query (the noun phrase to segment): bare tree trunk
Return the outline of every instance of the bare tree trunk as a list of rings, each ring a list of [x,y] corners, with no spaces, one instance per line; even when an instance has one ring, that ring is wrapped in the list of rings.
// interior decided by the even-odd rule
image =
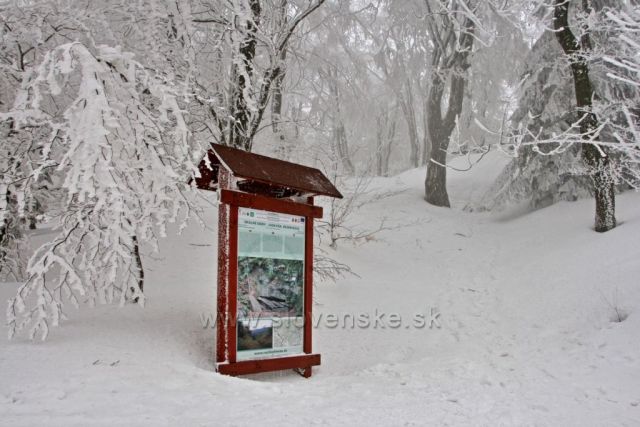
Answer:
[[[132,234],[132,244],[133,246],[132,251],[132,255],[134,259],[136,267],[137,277],[137,283],[141,293],[145,292],[144,291],[144,270],[140,253],[139,246],[139,242],[136,234]],[[135,289],[132,285],[129,290],[135,295]],[[139,297],[136,297],[132,300],[137,303],[139,301]],[[131,222],[127,219],[127,223],[131,226]]]
[[[375,155],[376,165],[376,176],[388,176],[389,168],[389,162],[394,138],[395,140],[396,126],[397,121],[395,109],[391,111],[388,108],[384,107],[378,116],[376,134],[376,151]]]
[[[399,100],[407,126],[409,136],[410,150],[410,165],[415,168],[419,166],[419,155],[420,145],[418,135],[417,127],[411,81],[407,78],[399,93]]]
[[[466,32],[460,37],[460,46],[450,54],[446,62],[451,65],[434,73],[432,79],[427,102],[427,125],[431,148],[430,153],[430,160],[427,166],[427,173],[425,181],[425,201],[436,206],[451,207],[446,186],[446,166],[449,141],[457,119],[462,111],[466,81],[466,71],[469,67],[468,60],[473,44],[473,32],[474,26],[472,21],[466,18],[465,23]],[[446,84],[445,77],[450,75],[448,106],[446,114],[442,115],[442,101]]]
[[[286,159],[287,155],[285,136],[281,124],[282,119],[283,97],[283,86],[286,73],[286,63],[287,49],[283,49],[280,54],[278,59],[279,63],[279,71],[273,82],[273,92],[271,105],[272,107],[272,126],[273,132],[279,140],[279,144],[278,149],[280,158]],[[281,0],[279,7],[278,25],[282,25],[287,22],[287,12],[286,14],[288,0]]]
[[[138,286],[141,292],[145,291],[144,290],[144,271],[141,258],[137,236],[134,235],[132,239],[134,246],[133,250],[134,258],[136,262],[136,266],[138,274]],[[137,296],[134,300],[136,303],[140,300]]]
[[[291,36],[299,25],[323,4],[326,0],[318,0],[309,4],[305,9],[289,20],[285,19],[286,24],[279,35],[271,55],[271,66],[267,67],[259,78],[253,82],[252,93],[244,93],[253,79],[255,68],[255,61],[259,29],[263,12],[260,0],[246,0],[250,10],[250,19],[246,20],[243,28],[232,30],[232,37],[239,37],[238,45],[233,60],[231,98],[230,108],[231,112],[227,127],[229,131],[228,144],[251,152],[254,137],[258,131],[272,91],[272,86],[281,74],[282,59],[286,57],[285,51]],[[250,108],[247,102],[247,97],[253,98],[251,103],[255,104]],[[286,0],[282,0],[285,6],[283,11],[286,15]],[[241,16],[233,17],[242,21]],[[208,22],[201,19],[199,22]],[[217,117],[214,110],[213,115]]]
[[[16,188],[16,194],[20,189],[8,183],[15,179],[15,175],[20,168],[21,162],[14,153],[7,160],[11,168],[3,173],[8,174],[1,177],[4,184],[0,188],[4,190],[4,194],[0,194],[4,199],[2,204],[4,204],[4,214],[0,224],[0,276],[7,280],[8,277],[12,277],[17,281],[22,279],[21,258],[22,255],[18,249],[17,244],[19,240],[23,237],[23,227],[20,218],[17,198],[11,188]],[[14,130],[15,123],[11,120],[7,137],[11,136]]]
[[[230,142],[232,146],[250,151],[251,147],[251,138],[250,134],[251,116],[246,100],[244,92],[248,83],[253,75],[253,63],[256,51],[257,39],[257,30],[259,25],[261,12],[262,12],[260,0],[249,0],[249,4],[251,11],[251,18],[242,32],[238,32],[243,38],[239,43],[237,61],[243,64],[235,63],[233,71],[233,96],[232,109],[230,132]]]
[[[286,50],[284,50],[280,56],[281,67],[278,75],[274,80],[272,104],[272,128],[274,133],[280,136],[281,140],[284,138],[281,132],[281,127],[283,100],[283,81],[286,74],[286,70],[284,66],[286,59]]]
[[[393,143],[395,138],[396,130],[397,118],[394,110],[390,119],[390,123],[387,134],[386,143],[383,151],[382,160],[382,176],[389,176],[389,165]]]
[[[285,68],[286,54],[286,50],[283,50],[279,59],[281,64],[278,76],[274,79],[272,101],[272,129],[278,140],[278,145],[277,149],[279,153],[279,157],[286,160],[287,154],[286,144],[287,143],[283,129],[282,122],[283,94],[283,85],[286,72]]]
[[[376,132],[376,149],[375,153],[376,167],[376,176],[383,176],[383,159],[385,148],[385,137],[386,131],[388,127],[389,115],[388,109],[385,107],[383,107],[381,112],[378,114]]]
[[[4,197],[5,198],[4,202],[6,211],[3,219],[0,225],[0,272],[4,263],[9,247],[11,238],[10,236],[12,225],[13,217],[13,213],[11,207],[13,202],[12,201],[11,192],[7,185]]]
[[[297,106],[291,108],[291,112],[290,115],[293,121],[294,140],[298,140],[300,136],[300,125],[299,123],[302,116],[303,108],[303,102],[299,100]]]
[[[329,92],[334,102],[334,111],[332,119],[333,123],[333,130],[332,128],[334,150],[346,173],[351,174],[355,173],[355,169],[350,156],[346,131],[341,115],[342,114],[341,109],[340,94],[337,81],[337,70],[333,69],[330,66],[327,72],[328,77],[328,84]]]
[[[431,139],[429,138],[428,119],[428,100],[429,98],[425,95],[423,105],[423,128],[422,153],[421,162],[420,162],[422,166],[428,165],[431,154],[432,147],[431,143]]]
[[[447,154],[446,149],[441,146],[440,147],[432,151],[430,158],[431,163],[428,165],[426,178],[425,181],[425,200],[432,205],[443,207],[450,207],[450,203],[446,185],[446,160]]]
[[[334,138],[334,142],[337,152],[336,154],[338,155],[342,163],[344,169],[347,174],[354,174],[355,170],[354,166],[351,160],[348,145],[348,141],[344,124],[341,118],[337,118],[334,122],[334,127],[333,132]]]
[[[583,27],[581,40],[576,39],[569,26],[568,18],[570,1],[564,0],[555,0],[554,17],[554,25],[556,32],[556,37],[564,52],[569,58],[573,75],[577,106],[582,115],[580,125],[580,130],[585,140],[590,140],[598,126],[598,119],[592,111],[592,102],[594,91],[590,78],[586,54],[591,51],[591,44],[588,29]],[[594,145],[586,142],[582,147],[583,158],[589,170],[594,187],[596,207],[595,214],[595,231],[600,232],[605,232],[616,227],[615,208],[615,191],[609,155],[604,154]],[[591,11],[590,0],[583,0],[583,6],[586,11]]]

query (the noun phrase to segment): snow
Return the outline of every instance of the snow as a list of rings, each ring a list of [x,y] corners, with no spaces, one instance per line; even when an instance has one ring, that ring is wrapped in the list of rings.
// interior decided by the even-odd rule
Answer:
[[[323,322],[314,332],[314,350],[322,354],[322,364],[308,380],[290,372],[234,378],[217,375],[213,369],[214,330],[202,328],[201,315],[214,311],[216,266],[215,206],[206,209],[210,230],[193,223],[181,234],[160,241],[160,255],[146,256],[146,308],[133,305],[67,309],[68,320],[50,331],[48,341],[0,340],[0,418],[5,425],[283,425],[540,425],[631,426],[640,423],[640,285],[640,244],[640,194],[622,194],[617,201],[619,227],[602,235],[592,231],[593,199],[559,204],[533,212],[470,213],[461,209],[481,197],[501,169],[499,156],[489,156],[468,173],[450,172],[449,188],[453,209],[431,207],[423,201],[424,170],[416,169],[392,178],[376,178],[371,185],[379,191],[405,190],[364,206],[353,220],[375,228],[381,217],[392,213],[397,229],[382,231],[374,240],[356,247],[343,242],[332,256],[350,265],[359,276],[340,279],[337,283],[316,283],[315,315],[386,312],[402,315],[403,326],[397,329],[328,328]],[[440,313],[439,328],[405,328],[416,313],[429,315],[432,309]],[[13,296],[18,284],[0,284],[0,296],[5,300]],[[622,322],[614,322],[615,306],[629,316]],[[37,239],[46,238],[39,229]]]

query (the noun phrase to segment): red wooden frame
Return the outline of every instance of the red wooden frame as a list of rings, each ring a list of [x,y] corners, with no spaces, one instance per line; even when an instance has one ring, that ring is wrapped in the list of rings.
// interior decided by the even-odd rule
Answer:
[[[218,258],[217,299],[216,354],[216,363],[224,362],[228,358],[226,342],[226,333],[228,320],[225,315],[229,312],[227,304],[228,298],[227,292],[228,286],[228,261],[229,257],[228,250],[229,229],[228,224],[229,210],[229,206],[225,204],[220,204],[218,216]],[[221,167],[218,174],[219,184],[222,188],[230,186],[230,174]]]
[[[313,197],[308,197],[306,204],[224,189],[230,186],[230,175],[221,167],[219,173],[220,193],[219,220],[218,293],[217,333],[216,356],[216,368],[219,373],[229,375],[239,375],[288,369],[299,369],[303,376],[309,378],[312,374],[312,366],[320,366],[321,356],[312,352],[313,254],[313,219],[322,217],[322,208],[313,205]],[[303,354],[299,355],[237,362],[237,323],[238,211],[240,207],[256,209],[305,217],[305,245]]]
[[[254,194],[222,189],[220,199],[221,202],[229,205],[268,211],[312,218],[321,218],[323,214],[323,208],[313,205],[313,197],[307,198],[308,204],[298,203],[286,200],[276,199],[264,196]]]
[[[315,366],[320,365],[321,357],[319,354],[307,354],[303,355],[266,359],[255,360],[230,363],[224,363],[218,364],[218,372],[227,375],[242,375],[255,373],[289,369],[300,369],[304,371],[303,376],[307,377],[306,372],[311,370],[311,366]]]

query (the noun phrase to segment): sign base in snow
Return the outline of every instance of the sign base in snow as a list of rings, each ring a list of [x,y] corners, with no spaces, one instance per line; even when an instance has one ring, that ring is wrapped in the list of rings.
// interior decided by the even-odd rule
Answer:
[[[322,208],[314,205],[314,196],[323,195],[334,197],[343,197],[319,170],[222,146],[214,145],[206,160],[201,163],[201,177],[197,182],[198,188],[219,191],[217,316],[216,339],[216,369],[220,374],[239,375],[289,369],[296,370],[305,377],[311,377],[313,366],[320,366],[321,356],[312,352],[313,232],[313,219],[322,217]]]
[[[299,372],[303,377],[311,377],[311,367],[321,365],[321,356],[317,354],[304,355],[278,358],[229,363],[224,362],[216,365],[217,371],[222,374],[235,376],[256,373],[293,369]]]
[[[236,375],[286,369],[300,369],[305,377],[311,376],[311,367],[320,364],[320,355],[312,354],[311,335],[313,240],[313,218],[321,216],[321,209],[315,206],[229,190],[220,190],[219,234],[218,317],[217,371],[224,374]]]

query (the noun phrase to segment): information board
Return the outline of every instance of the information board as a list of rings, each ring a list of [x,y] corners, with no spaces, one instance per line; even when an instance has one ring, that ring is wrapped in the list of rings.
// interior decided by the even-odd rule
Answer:
[[[305,217],[239,207],[238,218],[237,339],[237,360],[241,361],[294,355],[303,353],[305,228]]]

